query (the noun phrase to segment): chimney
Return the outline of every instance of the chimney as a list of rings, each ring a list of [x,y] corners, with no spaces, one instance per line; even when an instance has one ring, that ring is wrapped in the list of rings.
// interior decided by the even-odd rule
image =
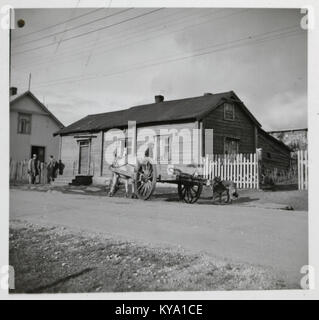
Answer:
[[[209,96],[214,94],[207,92],[203,94],[205,95],[203,96]]]
[[[13,96],[17,94],[17,87],[10,87],[10,96]]]
[[[155,103],[159,103],[164,101],[164,96],[162,95],[156,95],[155,98]]]

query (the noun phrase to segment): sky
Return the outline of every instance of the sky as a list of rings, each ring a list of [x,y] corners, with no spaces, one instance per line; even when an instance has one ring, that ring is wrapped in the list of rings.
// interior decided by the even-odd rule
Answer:
[[[76,9],[15,9],[15,20],[23,19],[25,23],[23,28],[16,27],[11,34],[11,86],[18,86],[18,94],[28,90],[28,79],[31,72],[30,89],[55,115],[65,126],[87,115],[123,109],[136,105],[152,103],[155,95],[161,94],[168,100],[199,96],[207,92],[215,93],[233,90],[245,104],[266,130],[294,129],[307,127],[307,32],[299,25],[303,15],[299,9],[289,9],[159,8],[80,8]]]

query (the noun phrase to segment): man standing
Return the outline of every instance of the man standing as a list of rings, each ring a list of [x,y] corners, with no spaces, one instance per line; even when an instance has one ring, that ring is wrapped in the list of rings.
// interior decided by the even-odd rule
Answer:
[[[65,167],[65,166],[61,159],[60,159],[58,163],[58,169],[59,175],[63,175],[63,171]]]
[[[29,183],[30,184],[35,184],[36,180],[36,178],[40,173],[40,162],[37,158],[37,155],[35,154],[33,154],[32,158],[29,160],[28,165]]]
[[[47,167],[47,177],[48,183],[51,183],[51,181],[54,181],[56,173],[57,167],[57,162],[54,158],[53,155],[50,155],[50,159],[48,164]]]

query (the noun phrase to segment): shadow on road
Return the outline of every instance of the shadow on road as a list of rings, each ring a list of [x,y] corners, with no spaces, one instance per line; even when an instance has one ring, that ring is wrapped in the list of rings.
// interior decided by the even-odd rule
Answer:
[[[239,204],[250,202],[261,200],[258,198],[242,197],[238,198],[236,201],[236,203]]]
[[[57,280],[51,283],[46,285],[40,286],[36,288],[26,291],[26,293],[38,293],[56,286],[56,285],[63,284],[69,280],[80,276],[93,270],[93,268],[86,268],[81,271],[67,276],[63,278]]]

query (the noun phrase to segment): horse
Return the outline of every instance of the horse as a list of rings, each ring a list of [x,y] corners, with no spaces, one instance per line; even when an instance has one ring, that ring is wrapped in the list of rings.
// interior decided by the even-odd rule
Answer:
[[[129,198],[129,184],[131,184],[131,198],[137,198],[135,193],[134,182],[133,178],[135,171],[135,167],[127,163],[127,159],[126,155],[128,150],[125,148],[121,156],[119,156],[116,149],[113,154],[114,156],[112,164],[110,165],[110,169],[112,172],[112,177],[110,183],[110,190],[108,194],[111,197],[118,191],[120,183],[124,183],[125,189],[125,196]],[[127,175],[111,170],[114,169],[119,169],[128,173]]]

